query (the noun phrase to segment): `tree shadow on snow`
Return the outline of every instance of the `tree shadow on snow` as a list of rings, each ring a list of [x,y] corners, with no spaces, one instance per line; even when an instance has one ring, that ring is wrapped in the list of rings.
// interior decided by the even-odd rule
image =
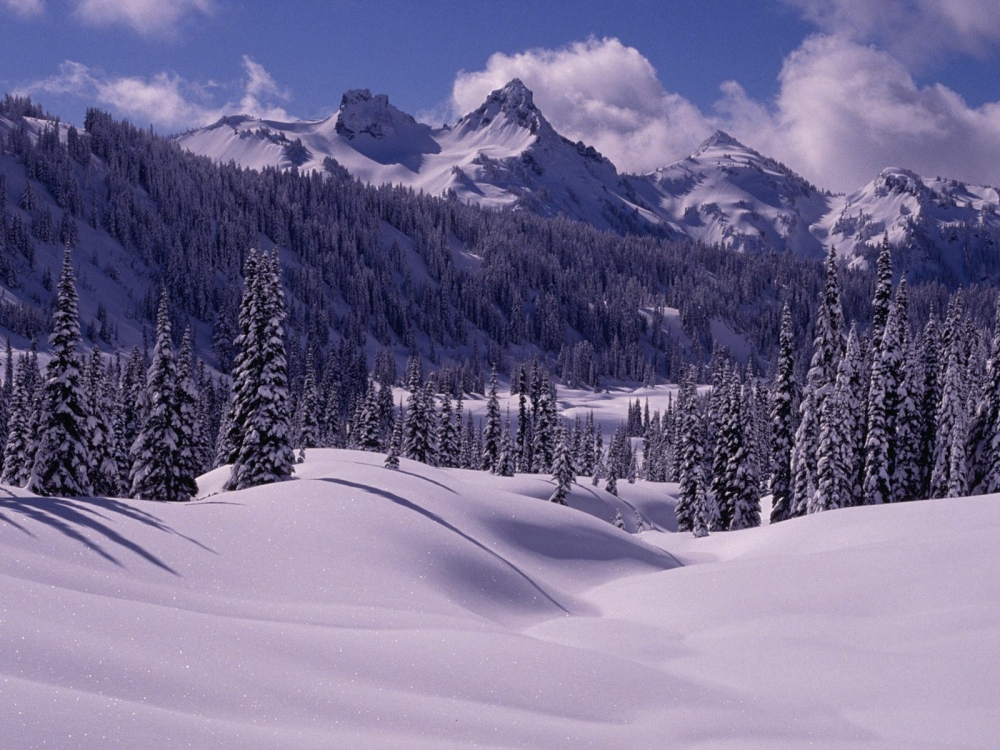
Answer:
[[[367,485],[342,479],[326,477],[319,480],[370,493],[385,498],[402,507],[417,513],[461,537],[506,566],[523,579],[550,603],[566,614],[571,614],[566,608],[545,591],[528,575],[510,561],[459,529],[438,515],[392,492]]]
[[[111,525],[116,522],[115,515],[179,537],[213,554],[218,554],[202,543],[177,531],[149,512],[112,498],[96,498],[76,499],[34,496],[18,496],[1,487],[0,492],[6,492],[10,497],[0,497],[0,519],[32,537],[37,536],[16,521],[8,514],[16,514],[54,529],[119,567],[126,567],[109,549],[113,550],[115,545],[133,553],[155,566],[178,577],[179,573],[153,553],[116,531]],[[92,536],[85,535],[85,531],[93,532]]]

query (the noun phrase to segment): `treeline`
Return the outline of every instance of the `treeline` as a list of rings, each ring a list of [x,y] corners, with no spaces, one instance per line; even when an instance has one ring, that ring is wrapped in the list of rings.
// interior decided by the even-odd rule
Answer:
[[[825,290],[820,299],[810,365],[803,384],[795,376],[796,349],[791,314],[786,307],[781,326],[780,349],[765,406],[761,401],[759,384],[748,379],[741,383],[733,370],[717,379],[710,394],[698,397],[690,377],[681,388],[675,420],[682,425],[670,450],[680,487],[677,508],[678,530],[729,529],[759,524],[760,496],[768,490],[773,495],[771,522],[837,508],[1000,491],[1000,307],[992,330],[978,324],[968,311],[961,290],[951,296],[943,322],[933,317],[916,329],[909,315],[910,299],[905,278],[893,288],[892,260],[885,240],[877,262],[877,281],[872,303],[874,313],[870,335],[845,325],[837,264],[833,255],[828,258]]]

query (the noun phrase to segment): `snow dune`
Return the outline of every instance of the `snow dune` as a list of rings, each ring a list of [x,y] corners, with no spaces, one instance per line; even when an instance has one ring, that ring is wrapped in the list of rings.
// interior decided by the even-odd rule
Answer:
[[[887,748],[994,747],[1000,694],[1000,575],[993,561],[1000,532],[1000,498],[986,497],[838,511],[769,527],[696,539],[664,530],[627,534],[609,523],[617,508],[634,529],[634,508],[663,530],[672,524],[671,486],[620,483],[621,501],[587,484],[574,488],[571,509],[544,503],[552,484],[542,477],[501,478],[404,462],[399,473],[383,469],[378,454],[312,450],[296,481],[235,493],[213,494],[223,482],[219,471],[202,477],[203,499],[183,506],[107,499],[48,499],[0,487],[0,708],[6,747],[421,748],[660,748]]]

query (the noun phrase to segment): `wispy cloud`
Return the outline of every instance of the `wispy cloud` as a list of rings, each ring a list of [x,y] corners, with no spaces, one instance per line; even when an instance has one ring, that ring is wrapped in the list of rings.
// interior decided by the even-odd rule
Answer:
[[[98,26],[125,26],[143,35],[160,35],[173,33],[184,18],[193,15],[210,15],[214,10],[214,0],[76,0],[75,16],[86,24]]]
[[[789,5],[799,10],[806,19],[816,24],[824,33],[861,43],[874,43],[908,65],[920,65],[938,56],[949,53],[959,53],[983,56],[994,50],[1000,42],[1000,0],[850,0],[783,0]]]
[[[293,119],[284,109],[274,104],[275,100],[287,101],[290,96],[288,91],[279,87],[262,65],[245,55],[243,61],[245,77],[230,88],[241,92],[239,101],[218,102],[215,97],[219,88],[188,81],[175,74],[162,72],[149,77],[129,76],[111,76],[98,69],[73,61],[64,61],[55,75],[21,87],[18,93],[33,95],[41,94],[66,95],[82,98],[109,108],[118,114],[167,129],[189,128],[210,123],[224,114],[241,113],[268,119]]]
[[[44,13],[44,5],[43,0],[0,0],[0,7],[5,7],[12,11],[17,15],[25,19],[39,16]]]

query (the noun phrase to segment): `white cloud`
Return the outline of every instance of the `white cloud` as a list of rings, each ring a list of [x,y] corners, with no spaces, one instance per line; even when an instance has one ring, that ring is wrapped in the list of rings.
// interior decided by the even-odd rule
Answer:
[[[982,56],[991,51],[1000,41],[1000,0],[851,0],[784,0],[788,4],[799,9],[806,19],[814,23],[826,33],[858,42],[874,42],[897,58],[911,65],[923,63],[948,51]]]
[[[43,0],[0,0],[0,5],[9,9],[22,18],[30,18],[39,16],[44,13],[44,5]]]
[[[664,165],[664,154],[673,157],[690,150],[712,131],[713,125],[695,106],[681,96],[666,91],[649,61],[635,49],[624,45],[617,39],[591,39],[556,50],[538,49],[512,55],[497,53],[490,57],[483,71],[459,73],[453,86],[452,103],[456,114],[466,113],[479,106],[489,93],[517,76],[533,91],[536,104],[559,132],[569,138],[593,145],[623,170],[642,171]]]
[[[493,54],[483,71],[459,73],[453,87],[452,104],[458,114],[476,108],[490,91],[519,76],[534,92],[536,103],[556,129],[566,136],[595,146],[625,171],[649,171],[685,156],[715,128],[725,129],[750,146],[784,162],[820,186],[851,191],[874,178],[885,166],[900,166],[931,175],[940,174],[974,182],[1000,183],[1000,102],[973,108],[945,85],[918,86],[906,66],[889,53],[839,35],[820,34],[808,38],[783,63],[776,99],[764,102],[751,99],[736,81],[722,83],[719,98],[711,112],[704,112],[684,98],[665,89],[651,64],[636,50],[615,39],[589,40],[556,50],[534,50],[514,55]]]
[[[240,112],[264,119],[286,120],[291,119],[284,109],[268,104],[267,100],[276,98],[285,101],[290,100],[290,92],[278,86],[271,75],[262,66],[247,55],[243,55],[242,61],[247,74],[247,79],[240,105]]]
[[[284,109],[273,105],[272,99],[289,99],[288,92],[280,88],[263,67],[247,55],[242,59],[246,75],[240,85],[242,96],[239,102],[215,103],[208,89],[217,87],[190,82],[172,73],[159,73],[149,77],[126,76],[116,77],[77,62],[64,61],[57,74],[22,87],[18,93],[37,94],[70,95],[90,100],[115,112],[143,123],[148,122],[166,129],[190,128],[210,123],[225,114],[241,113],[263,118],[288,120],[292,119]]]
[[[189,14],[207,15],[213,12],[215,4],[213,0],[76,0],[75,16],[85,23],[97,26],[124,25],[144,35],[159,35],[172,33],[183,18]]]

